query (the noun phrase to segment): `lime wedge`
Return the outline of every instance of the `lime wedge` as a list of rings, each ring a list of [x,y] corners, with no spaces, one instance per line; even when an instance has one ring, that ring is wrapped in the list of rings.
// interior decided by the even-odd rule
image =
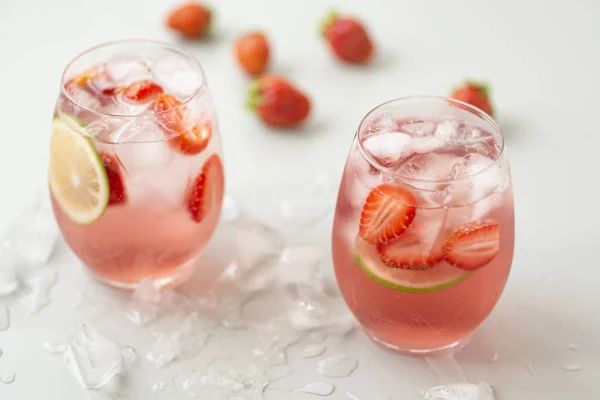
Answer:
[[[85,132],[85,128],[80,126],[76,121],[67,117],[62,117],[54,120],[52,126],[52,134],[50,144],[50,163],[49,180],[52,193],[55,199],[63,211],[75,222],[81,224],[90,224],[102,216],[107,206],[109,198],[109,185],[107,175],[101,159]]]
[[[446,263],[440,263],[424,270],[417,270],[393,268],[387,266],[383,263],[374,249],[370,248],[367,243],[361,244],[356,243],[358,252],[355,256],[355,262],[367,276],[376,282],[395,290],[411,293],[427,293],[434,292],[446,289],[461,283],[471,275],[474,271],[465,271]]]

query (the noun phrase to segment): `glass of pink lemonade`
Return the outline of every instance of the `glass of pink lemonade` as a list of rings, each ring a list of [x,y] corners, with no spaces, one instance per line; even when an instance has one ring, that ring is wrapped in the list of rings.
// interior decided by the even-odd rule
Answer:
[[[514,244],[514,219],[512,187],[505,143],[501,130],[491,117],[474,107],[449,99],[425,96],[397,99],[378,106],[363,119],[351,147],[340,187],[333,229],[333,258],[337,280],[347,304],[369,335],[380,344],[394,350],[411,354],[424,354],[453,348],[466,340],[491,312],[503,291],[512,263]]]
[[[218,223],[224,191],[224,177],[219,130],[211,97],[202,68],[194,58],[168,44],[145,41],[123,41],[98,46],[76,57],[65,69],[53,119],[50,149],[49,184],[54,212],[61,231],[68,245],[99,280],[117,287],[134,289],[141,279],[152,278],[165,285],[179,282],[191,275],[193,262],[207,243]]]

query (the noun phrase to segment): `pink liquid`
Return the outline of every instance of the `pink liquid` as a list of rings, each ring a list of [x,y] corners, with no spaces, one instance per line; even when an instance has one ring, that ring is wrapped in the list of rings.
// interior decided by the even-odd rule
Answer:
[[[96,68],[103,73],[85,85],[68,84],[71,100],[62,93],[57,103],[55,118],[75,118],[95,136],[89,138],[98,152],[112,156],[119,165],[126,200],[117,204],[109,204],[100,218],[89,224],[80,224],[70,219],[53,196],[52,203],[57,222],[66,242],[86,266],[100,279],[119,287],[134,287],[143,278],[161,279],[165,283],[178,282],[186,278],[192,261],[200,254],[216,228],[220,214],[224,188],[219,131],[209,95],[206,91],[199,97],[191,98],[198,86],[191,82],[188,86],[170,84],[171,73],[160,75],[147,66],[170,62],[169,66],[182,64],[182,59],[169,60],[170,55],[157,54],[157,60],[141,60],[131,56],[117,56],[116,67],[109,62]],[[123,100],[122,91],[112,95],[112,87],[121,88],[140,80],[158,82],[167,93],[186,103],[185,116],[181,122],[193,127],[200,121],[213,127],[208,143],[199,151],[183,151],[168,140],[179,132],[169,132],[153,114],[153,99],[134,103]],[[209,177],[202,181],[202,192],[205,202],[201,215],[195,215],[191,209],[189,196],[197,186],[198,179],[209,163],[209,159],[218,160]],[[134,118],[115,118],[103,116],[92,111],[134,116]],[[120,78],[111,75],[112,71],[119,72]],[[111,90],[108,94],[101,92],[107,88]]]
[[[514,240],[514,218],[512,190],[508,165],[502,159],[477,177],[457,185],[445,192],[442,185],[410,181],[411,185],[401,178],[382,174],[368,164],[355,143],[350,154],[340,188],[333,230],[333,258],[337,280],[347,304],[367,332],[376,340],[393,349],[414,352],[426,352],[453,346],[468,337],[488,316],[499,299],[507,280],[513,256]],[[360,238],[359,231],[361,210],[370,190],[382,182],[397,184],[409,189],[417,199],[416,216],[404,234],[415,233],[423,237],[425,243],[445,242],[455,231],[468,222],[493,219],[499,223],[500,235],[500,248],[496,256],[485,265],[475,270],[462,281],[444,289],[422,293],[413,293],[388,287],[369,276],[357,265],[356,258],[369,259],[385,270],[375,247]],[[422,154],[410,155],[411,159],[401,157],[376,160],[392,169],[410,172],[412,167],[406,168],[407,163],[432,166],[442,176],[452,176],[452,169],[443,163],[450,159],[450,164],[469,153],[484,154],[492,160],[501,156],[493,145],[470,148],[445,146]],[[391,271],[392,274],[404,274],[403,284],[411,286],[411,279],[418,280],[420,274],[440,271],[439,283],[444,283],[465,272],[441,260],[425,271],[401,272]],[[448,278],[443,277],[448,270]]]

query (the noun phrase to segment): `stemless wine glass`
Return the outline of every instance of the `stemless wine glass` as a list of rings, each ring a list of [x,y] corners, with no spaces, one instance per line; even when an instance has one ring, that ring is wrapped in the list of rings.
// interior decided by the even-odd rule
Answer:
[[[501,130],[491,117],[470,105],[449,99],[425,96],[396,99],[378,106],[362,120],[350,150],[340,188],[333,228],[333,258],[337,280],[347,304],[372,339],[390,349],[408,354],[423,354],[450,349],[464,342],[492,311],[504,288],[512,262],[514,243],[514,217],[512,188],[505,143]]]
[[[86,51],[69,63],[63,75],[52,127],[49,181],[53,208],[60,229],[68,245],[99,280],[119,288],[134,288],[142,278],[154,279],[160,284],[176,284],[191,275],[193,262],[207,243],[217,225],[221,210],[224,188],[224,177],[219,130],[211,97],[202,68],[193,57],[170,45],[152,41],[122,41],[101,45]]]

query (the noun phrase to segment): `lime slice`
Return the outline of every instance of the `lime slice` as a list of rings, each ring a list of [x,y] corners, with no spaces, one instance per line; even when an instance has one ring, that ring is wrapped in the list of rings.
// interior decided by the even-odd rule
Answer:
[[[434,292],[449,288],[460,283],[469,277],[474,271],[466,271],[452,266],[446,263],[440,263],[424,270],[416,270],[392,268],[387,266],[383,263],[374,249],[370,248],[368,244],[357,244],[357,249],[359,252],[355,257],[355,262],[367,276],[378,283],[395,290],[411,293],[425,293]]]
[[[66,116],[53,120],[50,148],[50,167],[49,176],[50,186],[54,197],[64,212],[74,221],[80,224],[90,224],[102,216],[107,206],[109,198],[109,185],[107,175],[100,157],[86,134],[85,129],[74,120]]]

